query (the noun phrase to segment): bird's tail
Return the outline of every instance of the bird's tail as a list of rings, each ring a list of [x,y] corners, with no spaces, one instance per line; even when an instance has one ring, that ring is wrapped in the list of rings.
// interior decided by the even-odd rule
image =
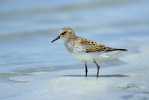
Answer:
[[[114,50],[123,51],[129,51],[126,49],[116,49]]]
[[[127,51],[127,49],[120,49],[108,47],[107,51]]]

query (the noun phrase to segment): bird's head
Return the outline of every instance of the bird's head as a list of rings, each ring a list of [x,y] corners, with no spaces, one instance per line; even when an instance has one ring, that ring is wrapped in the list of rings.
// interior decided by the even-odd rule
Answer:
[[[67,27],[63,28],[59,31],[59,34],[57,38],[50,42],[52,42],[52,43],[57,40],[61,38],[62,39],[65,41],[70,39],[76,37],[75,33],[74,32],[71,28]]]

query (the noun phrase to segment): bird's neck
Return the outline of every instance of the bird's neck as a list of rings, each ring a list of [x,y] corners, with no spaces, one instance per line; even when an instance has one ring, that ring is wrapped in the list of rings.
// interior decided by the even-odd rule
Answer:
[[[64,44],[66,44],[72,39],[76,37],[74,36],[75,37],[67,38],[62,38],[64,42]]]

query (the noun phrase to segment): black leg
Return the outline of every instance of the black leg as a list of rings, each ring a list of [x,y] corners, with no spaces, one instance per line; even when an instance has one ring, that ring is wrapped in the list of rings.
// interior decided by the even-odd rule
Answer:
[[[85,61],[85,69],[86,75],[85,76],[87,77],[88,70],[87,67],[87,63]]]
[[[97,66],[97,76],[98,78],[100,66],[94,61],[94,62]]]

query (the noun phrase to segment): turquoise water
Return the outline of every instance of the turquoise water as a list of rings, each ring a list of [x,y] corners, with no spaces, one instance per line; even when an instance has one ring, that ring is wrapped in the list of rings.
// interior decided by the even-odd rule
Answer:
[[[80,99],[84,98],[88,100],[93,99],[107,99],[111,100],[111,98],[107,98],[112,95],[114,99],[126,99],[124,100],[139,98],[143,100],[143,98],[149,99],[148,92],[149,88],[146,77],[148,77],[149,66],[148,61],[149,32],[149,1],[145,0],[95,0],[91,1],[89,0],[61,1],[47,0],[43,1],[17,0],[9,1],[11,0],[2,0],[0,3],[0,71],[0,99],[7,100],[34,100],[49,99],[56,100],[60,98],[63,99]],[[89,77],[84,79],[84,66],[82,62],[77,61],[70,56],[65,49],[65,48],[61,39],[51,44],[51,41],[57,37],[59,30],[64,27],[71,27],[76,33],[79,36],[94,40],[96,41],[112,47],[123,48],[128,49],[128,52],[109,60],[101,63],[101,78],[97,79],[95,78],[96,70],[96,66],[89,62]],[[143,83],[138,83],[137,77],[142,80]],[[118,82],[119,86],[114,86],[115,83],[112,81]],[[126,77],[118,78],[121,76],[128,76]],[[124,89],[128,87],[132,89]],[[97,96],[97,93],[102,94]],[[111,83],[110,85],[105,82]],[[92,86],[92,88],[86,88]],[[119,90],[119,93],[115,92]]]

